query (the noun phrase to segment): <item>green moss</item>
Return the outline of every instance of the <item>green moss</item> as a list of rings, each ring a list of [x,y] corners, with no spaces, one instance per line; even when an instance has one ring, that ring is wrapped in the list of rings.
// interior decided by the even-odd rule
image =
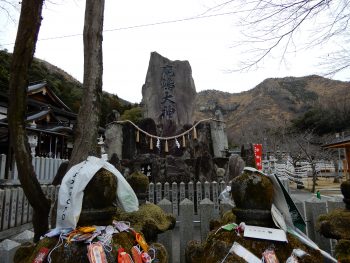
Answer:
[[[112,206],[116,199],[117,182],[116,178],[111,172],[107,170],[102,168],[96,173],[87,185],[84,191],[83,204],[83,208],[94,208],[98,209]]]
[[[228,210],[230,211],[226,211],[223,215],[221,220],[221,224],[224,225],[228,224],[229,223],[236,222],[236,217],[233,213],[232,210]]]
[[[166,214],[159,206],[149,203],[140,206],[138,211],[133,212],[129,213],[120,211],[116,218],[117,220],[124,221],[128,221],[135,230],[144,233],[145,237],[148,242],[156,240],[156,235],[170,229],[174,228],[176,221],[175,217],[171,214]]]
[[[244,172],[243,174],[237,177],[232,180],[231,188],[232,198],[234,199],[235,203],[238,208],[247,209],[253,209],[270,210],[273,199],[274,192],[272,183],[268,177],[255,173],[248,172]]]
[[[14,261],[15,263],[26,262],[26,259],[31,256],[35,248],[35,244],[34,243],[26,242],[20,246],[16,252],[14,257]]]
[[[136,193],[146,193],[148,189],[149,183],[149,178],[145,175],[142,173],[138,171],[133,173],[129,176],[127,178],[128,183],[129,183],[135,192]]]
[[[63,263],[77,263],[75,262],[89,263],[87,256],[87,250],[88,244],[81,242],[73,242],[69,244],[62,245],[54,250],[51,254],[51,258],[52,262]],[[37,255],[40,249],[43,247],[50,249],[54,248],[58,241],[58,238],[44,238],[35,246],[34,244],[30,245],[22,246],[16,253],[14,263],[32,263]],[[130,254],[132,247],[137,244],[135,238],[134,234],[127,232],[122,232],[113,235],[112,240],[112,251],[105,250],[106,257],[108,262],[116,262],[117,257],[119,248],[124,248],[126,252]],[[158,243],[154,243],[150,245],[155,248],[156,252],[156,256],[157,262],[162,263],[167,263],[167,252],[163,245]]]
[[[202,263],[203,261],[202,256],[204,253],[204,249],[200,242],[196,240],[192,240],[188,242],[185,252],[186,262],[197,263]]]
[[[317,227],[321,234],[328,238],[341,239],[350,239],[350,227],[349,229],[350,221],[350,211],[346,209],[342,209],[338,208],[340,209],[336,209],[331,212],[327,214],[322,215],[318,218]]]
[[[135,230],[143,235],[147,243],[150,244],[156,248],[156,255],[158,262],[165,263],[167,262],[167,252],[161,244],[154,243],[158,234],[175,227],[176,220],[172,214],[166,214],[159,206],[149,203],[141,206],[139,210],[135,212],[129,213],[118,210],[115,219],[122,221],[129,221],[131,225]],[[52,262],[67,263],[85,262],[88,263],[87,254],[87,244],[80,242],[73,242],[66,246],[62,245],[53,251],[51,255]],[[112,252],[105,251],[108,262],[116,262],[118,248],[124,248],[129,254],[132,246],[137,245],[134,234],[127,232],[113,234],[112,241]],[[16,263],[32,263],[41,247],[46,247],[51,250],[58,243],[58,238],[44,238],[35,246],[19,249],[16,255]]]
[[[233,231],[220,231],[215,234],[215,232],[211,232],[203,246],[198,248],[201,251],[205,251],[192,262],[220,262],[228,252],[234,242],[237,242],[254,254],[260,259],[262,254],[267,248],[273,247],[280,262],[285,262],[292,252],[293,248],[299,248],[310,254],[301,261],[303,262],[322,262],[322,256],[318,251],[310,249],[288,233],[288,243],[282,242],[275,242],[267,240],[250,239],[239,236]],[[229,255],[225,261],[226,262],[246,262],[235,255]],[[197,252],[192,248],[192,255]]]
[[[44,247],[51,249],[55,246],[58,240],[57,238],[45,238],[41,240],[35,245],[36,244],[29,245],[28,243],[21,245],[21,247],[17,250],[14,258],[14,262],[17,263],[29,263],[33,262],[40,249]]]
[[[285,262],[292,252],[293,248],[300,248],[310,255],[303,258],[299,260],[299,262],[308,263],[314,263],[323,262],[322,255],[317,251],[310,248],[302,243],[296,238],[288,233],[287,235],[288,243],[282,242],[276,242],[268,240],[245,238],[241,236],[237,235],[235,231],[216,231],[219,226],[217,228],[210,232],[205,242],[201,244],[197,241],[190,241],[186,248],[186,263],[212,263],[221,262],[228,252],[234,242],[237,242],[254,254],[259,258],[261,258],[263,252],[267,249],[273,247],[280,262]],[[229,254],[224,263],[233,262],[245,262],[243,259],[234,254]],[[228,210],[218,222],[222,222],[220,226],[231,222],[232,216]]]
[[[151,246],[152,247],[155,249],[156,253],[156,255],[155,256],[158,261],[158,262],[163,263],[167,263],[168,261],[168,255],[167,251],[163,245],[159,243],[152,243]],[[156,260],[153,262],[157,262]]]
[[[211,231],[213,230],[215,231],[220,227],[227,224],[231,223],[235,223],[236,221],[236,217],[233,213],[232,210],[229,210],[224,213],[220,219],[216,220],[212,220],[210,221],[210,225],[209,227]]]
[[[343,240],[339,240],[335,248],[335,255],[339,262],[346,263],[350,263],[350,240],[346,240],[342,239]]]
[[[123,232],[113,235],[113,248],[117,253],[119,247],[120,248],[124,248],[126,252],[130,254],[131,250],[132,247],[136,244],[135,237],[132,233],[126,232]]]

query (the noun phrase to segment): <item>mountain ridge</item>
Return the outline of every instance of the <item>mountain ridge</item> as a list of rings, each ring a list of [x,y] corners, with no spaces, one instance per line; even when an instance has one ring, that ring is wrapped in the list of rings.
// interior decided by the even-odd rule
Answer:
[[[267,133],[277,129],[290,127],[297,120],[301,121],[300,126],[311,125],[317,121],[322,126],[325,122],[335,126],[339,125],[331,119],[336,115],[338,119],[345,116],[340,127],[350,128],[350,122],[345,115],[350,116],[350,82],[329,79],[316,75],[310,75],[302,77],[267,78],[252,89],[238,93],[232,93],[213,89],[197,92],[195,103],[194,119],[198,120],[215,116],[215,111],[219,109],[223,115],[229,140],[233,144],[237,144],[259,140],[261,141]],[[48,84],[65,103],[76,112],[79,108],[82,94],[82,84],[68,73],[54,65],[39,59],[34,59],[29,75],[29,81],[46,80]],[[103,126],[108,115],[116,108],[121,114],[132,106],[129,102],[107,92],[103,92],[101,124]],[[11,54],[0,50],[0,91],[7,92],[8,87],[10,60]],[[338,129],[332,126],[325,130],[329,132]],[[328,110],[338,111],[338,114],[328,114]],[[303,120],[307,114],[309,119]],[[319,121],[320,117],[325,119]],[[324,115],[328,115],[326,120]]]
[[[216,110],[220,110],[223,114],[226,124],[229,140],[237,143],[242,141],[247,142],[255,138],[264,136],[262,133],[275,129],[282,126],[287,127],[291,125],[293,120],[300,118],[310,110],[323,105],[329,105],[335,98],[337,102],[349,99],[350,83],[342,81],[334,80],[315,75],[300,77],[268,78],[250,90],[239,93],[222,92],[217,90],[209,90],[198,92],[196,100],[195,113],[195,119],[207,118],[214,115]]]

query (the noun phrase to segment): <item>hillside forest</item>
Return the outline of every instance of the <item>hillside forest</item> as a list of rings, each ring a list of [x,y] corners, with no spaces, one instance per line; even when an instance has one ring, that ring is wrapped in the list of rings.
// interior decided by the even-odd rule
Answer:
[[[64,71],[53,65],[45,61],[37,59],[34,59],[29,72],[29,81],[31,85],[41,81],[46,81],[48,85],[56,94],[74,113],[78,113],[81,103],[82,93],[82,84]],[[137,108],[137,106],[119,98],[117,95],[104,92],[103,93],[100,121],[100,126],[103,127],[108,123],[108,116],[113,110],[117,110],[121,115],[127,110],[126,114],[132,108]],[[4,50],[0,50],[0,92],[7,94],[8,92],[9,82],[10,66],[12,54],[11,54]]]

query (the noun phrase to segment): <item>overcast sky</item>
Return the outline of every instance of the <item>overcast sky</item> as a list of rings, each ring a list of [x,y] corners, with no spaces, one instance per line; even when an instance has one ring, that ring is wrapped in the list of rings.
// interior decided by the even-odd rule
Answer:
[[[103,61],[104,65],[103,80],[103,89],[131,102],[141,102],[141,89],[145,79],[151,52],[155,51],[171,60],[188,60],[192,68],[193,76],[197,91],[213,89],[234,93],[252,89],[266,78],[318,74],[322,71],[318,66],[318,58],[331,50],[334,43],[330,42],[311,50],[294,52],[287,55],[286,60],[281,63],[280,58],[281,53],[277,50],[255,70],[247,72],[226,73],[228,70],[235,69],[238,61],[244,59],[245,55],[239,47],[232,48],[233,43],[237,40],[240,28],[236,27],[235,14],[217,15],[232,11],[229,7],[204,14],[207,18],[187,19],[198,17],[210,7],[224,1],[204,0],[153,0],[143,1],[132,0],[124,1],[106,0],[103,41]],[[80,81],[83,79],[83,46],[82,33],[83,29],[85,1],[81,0],[56,0],[54,4],[46,2],[43,12],[43,19],[36,50],[35,56],[59,67]],[[0,48],[12,52],[14,46],[9,44],[14,43],[17,24],[8,19],[1,13],[0,21]],[[334,79],[348,80],[344,72],[335,76]],[[179,20],[178,22],[149,25],[154,23]],[[150,26],[133,27],[143,25]]]

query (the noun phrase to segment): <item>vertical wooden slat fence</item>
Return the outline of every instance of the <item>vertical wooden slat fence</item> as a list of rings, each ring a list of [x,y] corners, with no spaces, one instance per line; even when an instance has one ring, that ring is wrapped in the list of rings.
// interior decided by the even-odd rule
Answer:
[[[172,211],[174,215],[179,216],[179,204],[186,198],[194,203],[194,210],[195,214],[200,214],[198,209],[201,201],[206,198],[212,201],[214,205],[214,210],[216,214],[219,212],[219,196],[222,191],[226,188],[226,182],[222,181],[218,183],[214,181],[212,182],[203,182],[205,183],[197,182],[190,182],[186,184],[183,182],[179,183],[173,182],[171,185],[171,189],[169,189],[170,184],[168,182],[164,183],[150,183],[149,188],[149,195],[148,201],[155,204],[159,203],[162,199],[166,199],[171,202],[172,206]]]
[[[33,167],[38,179],[41,184],[50,184],[54,178],[61,163],[69,160],[63,159],[59,159],[43,157],[34,157],[32,160]],[[0,183],[5,184],[19,184],[18,172],[17,167],[15,162],[13,168],[8,175],[5,174],[6,158],[7,158],[5,154],[0,154]]]
[[[159,183],[155,184],[151,183],[149,187],[149,201],[167,204],[167,212],[171,211],[177,217],[179,226],[185,222],[187,228],[181,228],[180,234],[179,238],[180,242],[189,237],[188,229],[194,226],[200,222],[199,226],[201,233],[201,238],[205,237],[208,230],[210,220],[218,217],[218,212],[220,205],[222,210],[223,204],[219,204],[219,194],[226,186],[226,182],[207,182],[203,183],[199,182],[182,183],[178,184],[173,182],[170,189],[170,183]],[[19,228],[23,231],[23,226],[31,227],[30,223],[32,220],[32,209],[24,195],[21,187],[11,186],[0,189],[0,239],[6,238],[11,233]],[[312,199],[297,205],[303,208],[301,212],[308,223],[307,228],[307,232],[310,238],[319,243],[327,251],[331,253],[335,243],[320,237],[315,227],[318,215],[332,210],[336,207],[344,207],[344,203],[340,200],[334,200],[326,202]],[[44,185],[43,190],[47,197],[53,202],[57,196],[59,188],[51,185]],[[170,197],[169,201],[166,197]],[[225,208],[230,210],[230,207]]]
[[[24,194],[22,187],[12,186],[8,186],[3,189],[0,189],[0,239],[4,238],[10,235],[12,235],[18,232],[17,230],[23,230],[23,226],[32,221],[33,210]],[[51,205],[53,205],[56,195],[58,191],[59,187],[43,185],[42,187],[43,191],[47,197],[51,200]],[[29,224],[27,228],[31,227]]]

